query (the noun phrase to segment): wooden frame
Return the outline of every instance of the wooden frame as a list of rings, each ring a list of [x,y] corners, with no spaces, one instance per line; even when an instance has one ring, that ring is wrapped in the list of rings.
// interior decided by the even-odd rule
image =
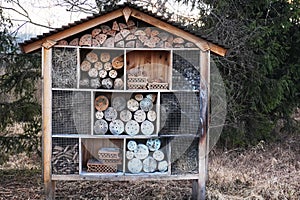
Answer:
[[[205,183],[207,178],[208,164],[209,121],[210,77],[210,52],[225,56],[226,50],[221,47],[155,18],[131,7],[126,7],[123,9],[118,9],[114,11],[53,34],[36,41],[22,45],[22,50],[26,53],[32,52],[42,47],[43,106],[43,143],[43,177],[46,195],[46,199],[55,199],[55,182],[61,180],[104,180],[119,181],[148,180],[193,180],[192,189],[192,199],[205,199]],[[65,48],[75,48],[77,52],[77,81],[76,88],[52,88],[52,48],[58,41],[119,17],[124,16],[126,21],[131,17],[141,20],[160,29],[174,34],[194,43],[198,47],[187,49],[199,51],[201,84],[199,90],[204,91],[200,99],[202,105],[202,109],[200,114],[202,126],[202,131],[199,137],[198,152],[199,168],[197,174],[186,174],[178,175],[172,174],[171,167],[171,145],[167,146],[168,170],[166,173],[157,173],[149,174],[143,173],[136,175],[128,175],[125,164],[122,165],[122,173],[104,174],[87,173],[83,171],[83,160],[87,161],[87,156],[81,155],[84,150],[81,144],[88,141],[99,140],[117,139],[122,143],[123,149],[123,162],[125,162],[125,148],[126,142],[130,139],[135,139],[144,140],[154,136],[158,136],[158,129],[160,121],[160,105],[161,93],[176,92],[176,90],[172,90],[172,80],[173,56],[174,50],[187,50],[184,48],[171,48],[167,49],[163,48],[117,48],[95,47],[81,47],[55,46]],[[165,76],[168,80],[169,86],[168,90],[161,90],[157,89],[151,90],[137,90],[141,93],[156,93],[158,98],[156,106],[157,115],[156,128],[155,134],[150,136],[139,135],[135,136],[121,135],[93,135],[94,113],[94,109],[91,105],[91,134],[85,135],[58,135],[52,134],[52,91],[61,91],[86,92],[90,93],[91,99],[90,103],[92,106],[97,92],[129,93],[133,91],[127,91],[127,59],[131,59],[128,53],[133,50],[144,52],[164,51],[169,53],[168,57],[169,61]],[[112,91],[103,89],[80,88],[79,84],[80,76],[80,60],[81,50],[90,49],[124,51],[124,58],[125,62],[124,71],[124,88]],[[52,138],[75,138],[79,144],[79,174],[64,175],[52,174],[51,164],[52,150]],[[171,137],[178,137],[172,134],[164,136],[166,140]],[[196,137],[191,134],[187,134],[183,137]]]

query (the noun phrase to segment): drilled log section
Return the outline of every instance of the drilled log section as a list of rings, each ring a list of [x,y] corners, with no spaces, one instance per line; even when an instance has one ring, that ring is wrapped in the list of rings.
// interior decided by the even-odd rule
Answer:
[[[86,87],[90,88],[117,89],[122,89],[123,85],[123,80],[122,79],[124,62],[122,54],[121,56],[116,52],[111,53],[104,51],[92,51],[87,53],[82,61],[80,65],[80,69],[81,75],[80,82],[79,84],[81,88],[86,88]]]
[[[111,47],[109,48],[117,47],[121,48],[125,47],[130,48],[140,48],[144,47],[149,48],[192,48],[197,46],[194,43],[187,41],[181,37],[175,36],[170,33],[163,31],[160,29],[152,27],[137,27],[135,22],[132,20],[128,20],[127,24],[114,21],[110,24],[104,24],[98,27],[96,27],[89,33],[83,35],[78,38],[74,38],[70,40],[62,40],[57,43],[60,45],[80,46],[107,47]]]

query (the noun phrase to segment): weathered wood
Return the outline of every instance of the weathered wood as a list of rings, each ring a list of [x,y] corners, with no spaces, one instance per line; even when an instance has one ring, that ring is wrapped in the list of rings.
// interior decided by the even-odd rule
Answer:
[[[126,43],[125,46],[125,47],[130,48],[134,48],[135,46],[135,41],[130,41]]]
[[[74,39],[70,41],[69,45],[72,46],[78,46],[79,44],[79,38],[74,38]]]
[[[122,41],[117,42],[115,46],[121,48],[125,47],[125,43],[122,39]]]
[[[123,14],[126,22],[128,22],[130,16],[132,12],[132,11],[129,7],[125,7],[122,11]]]
[[[115,41],[114,37],[109,37],[111,38],[106,39],[102,46],[105,47],[111,47],[109,48],[114,47],[114,39]]]
[[[117,21],[114,21],[113,23],[112,30],[119,31],[120,31],[120,28]]]
[[[93,29],[91,34],[92,34],[93,39],[94,38],[101,33],[102,30],[98,28],[94,29]]]
[[[106,40],[107,39],[107,35],[105,34],[100,34],[98,35],[94,38],[98,40],[100,44],[103,44]]]
[[[123,23],[119,23],[120,30],[128,28],[128,26],[127,25]]]
[[[131,34],[129,34],[126,38],[125,40],[127,41],[132,40],[136,40],[137,38],[135,35]]]
[[[122,40],[123,38],[121,33],[120,32],[116,34],[114,38],[115,38],[115,42],[118,42]]]
[[[107,35],[111,36],[115,36],[116,35],[116,31],[115,30],[111,30],[107,32]]]
[[[58,45],[68,45],[68,42],[65,40],[60,40],[58,43]]]
[[[112,28],[107,25],[101,25],[101,29],[104,34],[105,34],[111,30],[111,29]]]
[[[43,133],[42,137],[43,159],[43,177],[45,194],[47,199],[54,199],[55,195],[55,182],[51,180],[51,159],[52,137],[51,138],[52,131],[52,125],[51,114],[52,116],[51,107],[52,107],[50,99],[52,99],[51,87],[52,85],[51,81],[52,57],[52,49],[43,48],[42,50],[43,80],[43,110],[42,114],[43,122],[43,130],[42,128]]]
[[[84,35],[80,38],[79,45],[82,46],[91,46],[92,42],[92,35],[90,34],[86,34]]]
[[[130,34],[130,31],[126,29],[122,29],[120,32],[124,39],[125,38]]]

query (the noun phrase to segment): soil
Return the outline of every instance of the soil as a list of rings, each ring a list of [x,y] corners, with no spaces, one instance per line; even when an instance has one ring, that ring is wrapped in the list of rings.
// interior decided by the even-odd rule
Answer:
[[[294,136],[272,144],[266,144],[262,142],[256,146],[249,149],[235,149],[228,151],[223,151],[215,149],[211,152],[209,159],[209,180],[207,183],[207,199],[220,199],[224,200],[245,199],[300,199],[300,136]],[[56,199],[105,199],[109,200],[154,199],[191,199],[191,191],[192,185],[191,181],[187,181],[125,182],[93,181],[57,181]],[[20,154],[11,157],[10,161],[0,167],[0,199],[44,199],[40,162],[39,158],[33,157],[29,158],[24,154]]]

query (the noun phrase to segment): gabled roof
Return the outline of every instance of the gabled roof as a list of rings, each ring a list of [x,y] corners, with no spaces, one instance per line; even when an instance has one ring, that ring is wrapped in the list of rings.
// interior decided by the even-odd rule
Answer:
[[[106,12],[102,14],[94,14],[94,15],[69,24],[60,28],[55,29],[47,33],[35,37],[25,41],[19,44],[23,52],[28,53],[32,52],[39,49],[45,41],[54,41],[56,42],[84,31],[102,24],[122,16],[124,15],[123,9],[131,9],[130,17],[138,19],[163,30],[184,38],[192,42],[199,48],[204,51],[210,50],[214,53],[219,55],[224,56],[227,50],[221,46],[207,40],[203,38],[195,32],[177,23],[171,22],[163,17],[151,12],[147,10],[132,4],[125,3],[125,4],[117,6],[112,10]]]

